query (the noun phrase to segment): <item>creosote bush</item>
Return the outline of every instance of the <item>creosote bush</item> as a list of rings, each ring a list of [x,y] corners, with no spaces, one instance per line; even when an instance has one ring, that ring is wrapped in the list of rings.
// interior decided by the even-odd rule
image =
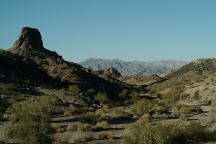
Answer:
[[[100,121],[102,122],[98,122],[96,125],[96,128],[101,129],[109,129],[110,127],[109,123],[106,121]]]
[[[144,119],[145,120],[139,120],[133,124],[128,127],[127,130],[129,133],[129,135],[123,139],[123,144],[165,144],[168,142],[167,138],[169,134],[166,132],[168,132],[165,128],[161,128],[158,124],[158,126],[154,126],[149,123],[148,120]]]
[[[120,119],[126,119],[132,116],[131,115],[131,114],[128,113],[120,109],[116,108],[115,107],[112,111],[111,115],[111,119],[113,120]]]
[[[26,101],[12,105],[12,107],[7,111],[10,115],[10,119],[12,123],[12,125],[8,130],[8,137],[13,139],[17,141],[18,143],[27,144],[40,144],[45,143],[47,144],[52,143],[50,135],[51,131],[50,120],[50,112],[53,110],[55,101],[50,98],[43,98],[43,100],[37,101]]]
[[[129,126],[126,130],[129,132],[128,136],[124,138],[123,143],[124,144],[174,144],[178,143],[185,144],[196,144],[200,142],[204,142],[215,141],[216,139],[216,132],[212,130],[209,130],[202,126],[201,125],[198,121],[183,121],[175,123],[167,123],[167,122],[160,124],[153,125],[150,123],[145,119],[141,120],[139,120],[133,124]]]
[[[142,100],[140,101],[136,101],[138,102],[134,103],[133,108],[133,112],[138,115],[141,116],[144,114],[148,114],[153,107],[153,105],[150,101],[146,101]]]

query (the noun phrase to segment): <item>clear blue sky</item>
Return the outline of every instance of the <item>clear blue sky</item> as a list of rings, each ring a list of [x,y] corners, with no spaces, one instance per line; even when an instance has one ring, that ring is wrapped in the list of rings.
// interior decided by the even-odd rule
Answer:
[[[17,38],[20,32],[21,27],[26,26],[36,27],[41,31],[45,47],[51,50],[56,51],[66,59],[72,61],[78,62],[90,57],[103,58],[116,58],[124,60],[134,60],[143,61],[172,59],[189,61],[197,58],[216,57],[216,0],[1,0],[0,5],[0,48],[9,48]]]

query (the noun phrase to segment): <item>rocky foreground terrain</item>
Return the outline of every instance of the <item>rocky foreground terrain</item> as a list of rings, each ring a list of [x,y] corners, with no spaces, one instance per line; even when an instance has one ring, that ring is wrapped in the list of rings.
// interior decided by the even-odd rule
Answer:
[[[98,71],[83,67],[78,64],[66,61],[56,53],[44,48],[40,31],[34,28],[24,27],[18,39],[9,50],[0,50],[0,143],[43,144],[53,143],[58,144],[80,143],[97,144],[170,144],[191,144],[214,143],[216,140],[216,119],[215,115],[216,81],[216,59],[200,59],[185,65],[177,70],[167,72],[159,76],[155,75],[143,76],[142,74],[138,74],[127,76],[122,76],[118,69],[110,68]]]

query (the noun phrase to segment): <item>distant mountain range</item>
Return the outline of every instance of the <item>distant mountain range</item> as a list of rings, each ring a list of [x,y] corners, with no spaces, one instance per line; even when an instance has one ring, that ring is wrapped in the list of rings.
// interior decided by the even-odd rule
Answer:
[[[123,75],[144,74],[142,75],[160,74],[165,72],[169,70],[174,70],[179,68],[188,63],[184,61],[165,60],[157,61],[146,62],[132,61],[124,61],[117,59],[112,59],[114,60],[109,59],[91,58],[80,63],[80,65],[81,65],[86,68],[90,68],[96,71],[99,71],[107,68],[112,67],[116,69]]]

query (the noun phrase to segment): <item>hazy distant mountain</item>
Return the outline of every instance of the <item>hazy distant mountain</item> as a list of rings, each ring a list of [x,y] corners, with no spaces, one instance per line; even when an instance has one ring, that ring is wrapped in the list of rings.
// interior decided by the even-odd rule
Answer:
[[[168,60],[156,61],[148,62],[130,61],[126,62],[118,59],[114,59],[112,60],[108,59],[90,58],[80,63],[83,67],[90,68],[97,71],[100,70],[106,69],[107,68],[112,67],[116,69],[123,75],[143,74],[145,75],[156,74],[160,74],[169,70],[173,69],[177,69],[181,67],[187,63],[188,62],[180,61]]]

